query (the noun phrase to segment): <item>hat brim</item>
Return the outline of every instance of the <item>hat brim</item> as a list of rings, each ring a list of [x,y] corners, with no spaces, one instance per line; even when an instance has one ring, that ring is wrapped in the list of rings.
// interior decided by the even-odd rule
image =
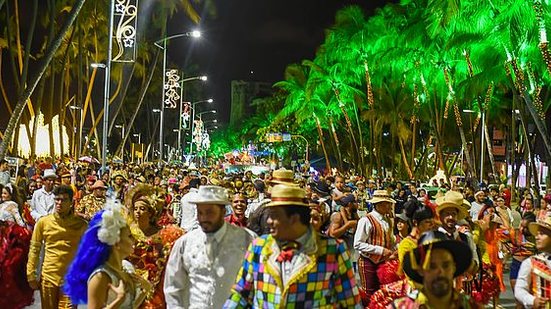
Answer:
[[[200,199],[196,200],[190,200],[189,203],[198,205],[209,204],[223,205],[227,205],[231,204],[229,200],[207,200]]]
[[[285,206],[302,206],[309,207],[309,204],[303,202],[293,201],[276,201],[274,202],[270,202],[264,206],[266,206],[266,207]]]
[[[294,183],[294,180],[293,180],[289,182],[290,181],[276,180],[270,180],[269,183],[273,185],[281,184],[288,185],[295,185],[296,187],[296,183]]]
[[[543,228],[547,229],[551,231],[551,225],[541,222],[533,222],[529,224],[528,228],[530,233],[535,237],[540,227]]]
[[[461,241],[451,240],[444,240],[432,244],[432,250],[437,249],[444,249],[450,252],[455,261],[456,269],[454,274],[454,278],[462,274],[470,267],[472,259],[472,252],[468,245]],[[412,256],[409,252],[404,255],[403,265],[403,269],[405,273],[409,278],[418,283],[423,284],[423,276],[416,270],[412,268],[411,258]],[[421,265],[423,264],[420,258],[419,249],[415,248],[413,254],[417,260],[417,265]],[[424,248],[427,249],[429,245],[425,245]]]
[[[391,198],[375,197],[366,201],[369,202],[373,204],[376,204],[382,202],[389,202],[393,204],[397,203],[396,202],[395,200]]]
[[[326,196],[330,195],[330,192],[328,191],[324,191],[320,190],[316,187],[313,187],[312,190],[318,194],[320,194],[324,196]]]
[[[49,175],[45,176],[42,176],[42,179],[56,179],[58,178],[57,175]]]
[[[107,187],[105,186],[95,186],[90,187],[91,190],[100,189],[105,189],[106,191]]]
[[[443,203],[437,207],[437,212],[439,216],[444,209],[454,208],[458,210],[457,219],[458,221],[464,219],[468,217],[468,211],[464,208],[453,203]]]

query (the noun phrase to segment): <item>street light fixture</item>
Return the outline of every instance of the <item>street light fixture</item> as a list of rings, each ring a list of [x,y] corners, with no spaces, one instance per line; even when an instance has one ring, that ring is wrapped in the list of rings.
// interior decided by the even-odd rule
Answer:
[[[161,111],[161,109],[152,109],[152,112],[155,113],[160,113]]]
[[[199,118],[200,120],[202,116],[204,114],[212,113],[215,114],[218,112],[215,110],[210,110],[202,112],[197,115]]]
[[[90,67],[97,69],[98,68],[105,69],[106,67],[107,66],[103,63],[92,63],[91,62]]]
[[[167,41],[177,38],[182,37],[190,37],[197,38],[201,37],[201,32],[196,30],[190,32],[186,32],[169,36],[156,41],[154,44],[157,47],[163,50],[163,70],[162,68],[163,76],[163,89],[166,83],[166,69]],[[161,109],[160,116],[159,145],[160,145],[160,154],[159,158],[160,158],[159,162],[161,162],[163,158],[163,131],[164,115],[165,93],[164,88],[162,91]]]

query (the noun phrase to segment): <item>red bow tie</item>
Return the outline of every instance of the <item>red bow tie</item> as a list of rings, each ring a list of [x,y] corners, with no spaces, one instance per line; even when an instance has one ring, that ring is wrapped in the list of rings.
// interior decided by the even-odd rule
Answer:
[[[295,251],[299,249],[300,248],[300,244],[299,243],[294,241],[291,241],[281,246],[281,251],[278,257],[277,256],[277,261],[281,263],[285,261],[291,261],[293,256],[294,256]]]

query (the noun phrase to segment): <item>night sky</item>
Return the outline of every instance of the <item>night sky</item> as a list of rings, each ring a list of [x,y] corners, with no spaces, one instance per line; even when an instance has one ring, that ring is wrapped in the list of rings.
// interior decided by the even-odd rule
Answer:
[[[335,14],[341,8],[352,4],[362,6],[367,14],[371,15],[376,8],[393,1],[387,0],[233,0],[229,1],[217,1],[217,16],[213,17],[205,16],[198,27],[204,35],[199,42],[180,42],[168,51],[170,60],[197,74],[204,72],[208,74],[209,80],[204,96],[215,98],[220,120],[226,122],[229,117],[231,95],[230,80],[262,81],[272,83],[283,79],[285,67],[292,63],[299,63],[305,59],[313,59],[317,49],[324,39],[324,31],[334,23]],[[191,27],[183,15],[177,15],[169,23],[169,34],[186,31],[185,27]]]

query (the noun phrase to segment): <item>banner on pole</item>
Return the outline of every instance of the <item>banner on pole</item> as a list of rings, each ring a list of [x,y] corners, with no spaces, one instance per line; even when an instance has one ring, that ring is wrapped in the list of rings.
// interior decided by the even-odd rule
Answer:
[[[177,69],[170,69],[165,72],[165,81],[164,88],[165,94],[164,109],[176,109],[181,98],[179,89],[180,87],[180,78],[181,78]]]
[[[112,61],[115,62],[122,62],[131,63],[135,61],[137,49],[136,46],[137,21],[138,7],[138,0],[116,0],[114,13],[113,20],[115,26],[113,30],[114,50]]]
[[[180,129],[189,129],[191,114],[191,103],[189,102],[183,102],[182,113],[181,118],[182,116],[182,128]]]

